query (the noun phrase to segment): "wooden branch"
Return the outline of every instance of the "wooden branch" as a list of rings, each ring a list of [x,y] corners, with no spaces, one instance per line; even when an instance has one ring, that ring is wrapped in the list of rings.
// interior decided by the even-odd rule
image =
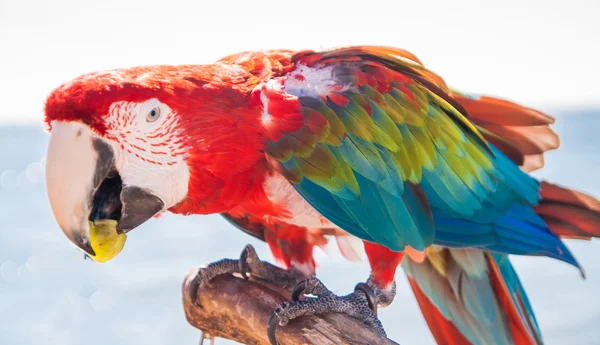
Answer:
[[[277,306],[290,299],[290,291],[261,280],[253,280],[247,281],[232,275],[220,275],[213,279],[208,286],[197,289],[197,304],[191,300],[193,286],[192,282],[197,270],[193,270],[185,278],[182,289],[184,309],[188,322],[193,326],[212,336],[230,339],[244,344],[261,345],[269,345],[267,334],[268,320]],[[343,314],[333,313],[321,316],[306,316],[291,321],[286,327],[277,327],[277,340],[282,345],[300,344],[337,345],[345,344],[352,345],[366,344],[375,345],[391,345],[396,343],[388,339],[383,339],[368,328],[360,321]]]

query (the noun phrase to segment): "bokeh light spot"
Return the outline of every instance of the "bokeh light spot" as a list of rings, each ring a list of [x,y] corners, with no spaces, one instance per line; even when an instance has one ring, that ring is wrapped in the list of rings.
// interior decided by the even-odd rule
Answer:
[[[18,271],[18,267],[15,262],[9,261],[5,261],[0,268],[0,276],[6,281],[10,283],[11,283],[17,280],[18,274],[17,269]]]
[[[105,289],[101,289],[93,293],[90,298],[90,303],[93,309],[97,311],[109,310],[113,308],[113,307],[117,301],[118,296],[110,291]]]
[[[16,171],[12,170],[7,170],[1,173],[0,176],[0,187],[1,187],[6,190],[11,191],[17,189],[17,182],[18,174]]]
[[[35,162],[37,163],[32,163],[28,165],[27,169],[25,171],[25,175],[26,173],[28,179],[33,183],[37,184],[43,182],[44,178],[43,165],[39,162]]]

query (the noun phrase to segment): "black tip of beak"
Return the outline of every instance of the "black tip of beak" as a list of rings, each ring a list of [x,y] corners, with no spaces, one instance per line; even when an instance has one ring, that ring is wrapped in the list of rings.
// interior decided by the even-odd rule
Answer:
[[[89,241],[81,236],[75,232],[74,237],[75,237],[73,242],[74,243],[81,249],[87,254],[85,255],[95,256],[96,254],[91,245]]]

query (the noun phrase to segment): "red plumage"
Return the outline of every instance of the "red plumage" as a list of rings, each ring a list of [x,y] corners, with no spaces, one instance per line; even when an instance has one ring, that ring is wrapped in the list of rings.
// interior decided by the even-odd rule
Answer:
[[[364,244],[365,251],[372,271],[371,275],[375,282],[382,287],[388,287],[394,280],[397,267],[401,263],[403,256],[403,252],[394,252],[382,246],[365,241]]]
[[[589,240],[595,237],[600,237],[600,201],[587,194],[570,189],[565,188],[545,181],[541,182],[541,200],[539,205],[535,209],[536,211],[548,225],[551,231],[556,235],[562,238],[583,239]]]

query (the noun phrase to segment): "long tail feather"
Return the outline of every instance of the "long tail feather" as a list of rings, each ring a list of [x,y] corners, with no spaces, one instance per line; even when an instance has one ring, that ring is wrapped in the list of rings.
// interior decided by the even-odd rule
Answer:
[[[439,249],[428,251],[427,259],[422,263],[415,263],[409,256],[404,259],[403,265],[422,312],[438,344],[455,345],[469,344],[476,345],[491,344],[542,345],[542,339],[534,314],[524,290],[506,255],[494,255],[475,249]]]
[[[452,96],[458,100],[468,112],[470,117],[479,121],[479,122],[507,126],[533,126],[548,125],[554,123],[555,119],[534,109],[525,107],[509,101],[492,97],[461,92],[456,90],[452,90]]]
[[[408,279],[424,317],[438,345],[470,345],[474,344],[467,340],[452,322],[444,317],[427,296],[421,289],[418,283],[413,279],[409,277]]]
[[[491,97],[466,94],[453,90],[452,96],[465,108],[471,119],[478,127],[483,134],[484,138],[500,149],[504,153],[515,163],[521,166],[524,171],[529,172],[542,168],[544,164],[543,153],[558,148],[560,143],[558,135],[548,126],[554,123],[553,118],[535,110],[504,100]]]
[[[541,184],[541,200],[539,204],[535,209],[536,213],[546,222],[553,233],[561,238],[586,239],[596,238],[600,237],[600,201],[589,195],[544,181]]]
[[[501,305],[508,317],[510,329],[516,344],[543,344],[541,333],[538,324],[526,293],[515,270],[509,260],[508,256],[500,254],[494,254],[492,255],[486,255],[490,269],[489,276],[493,287]]]

